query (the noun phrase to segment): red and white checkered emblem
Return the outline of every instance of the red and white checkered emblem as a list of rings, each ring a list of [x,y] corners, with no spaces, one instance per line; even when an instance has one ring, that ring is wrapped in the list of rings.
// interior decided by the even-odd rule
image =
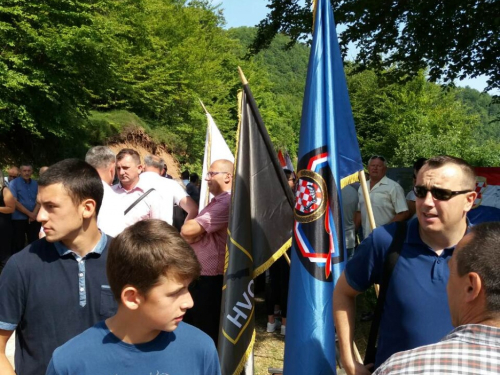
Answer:
[[[323,199],[323,194],[319,185],[314,182],[300,178],[297,185],[296,196],[296,202],[295,209],[303,213],[311,213],[315,211],[320,206]]]
[[[487,180],[485,177],[481,176],[476,176],[476,185],[475,192],[477,193],[477,197],[474,203],[474,208],[479,205],[481,204],[482,199],[482,195],[485,191],[488,185],[487,184]]]

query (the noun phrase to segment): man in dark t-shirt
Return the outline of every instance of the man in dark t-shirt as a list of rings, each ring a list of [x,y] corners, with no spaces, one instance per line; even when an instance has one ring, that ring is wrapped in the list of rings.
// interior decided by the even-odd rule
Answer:
[[[76,159],[67,159],[53,165],[40,177],[37,201],[40,206],[37,219],[42,224],[46,237],[33,243],[10,258],[0,277],[0,349],[0,375],[15,375],[14,371],[5,354],[6,343],[15,330],[17,336],[15,366],[18,375],[39,375],[45,373],[54,349],[98,322],[113,315],[117,306],[108,284],[105,269],[109,238],[97,228],[97,218],[103,195],[103,186],[97,171],[87,163]]]

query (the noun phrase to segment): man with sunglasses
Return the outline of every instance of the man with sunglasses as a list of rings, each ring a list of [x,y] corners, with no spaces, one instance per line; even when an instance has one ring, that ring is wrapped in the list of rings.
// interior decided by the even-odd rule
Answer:
[[[227,160],[221,159],[213,162],[205,178],[210,192],[214,197],[208,205],[194,219],[186,221],[182,227],[181,232],[182,237],[190,244],[202,266],[201,276],[190,289],[194,303],[194,307],[186,312],[185,321],[197,327],[209,335],[217,345],[219,329],[220,309],[221,305],[226,242],[231,198],[233,163]]]
[[[387,165],[386,160],[383,156],[375,155],[370,158],[368,164],[368,173],[370,177],[368,181],[370,198],[376,227],[392,222],[399,221],[403,221],[409,218],[409,213],[403,189],[399,184],[386,176],[387,170]],[[361,188],[358,191],[358,208],[355,214],[354,220],[357,230],[362,224],[363,234],[363,238],[366,238],[372,231],[367,213],[364,196]]]
[[[373,364],[365,366],[354,359],[352,347],[355,311],[355,297],[373,284],[382,284],[382,279],[388,275],[384,270],[386,260],[392,244],[398,227],[402,230],[406,229],[402,244],[399,248],[400,253],[389,277],[386,296],[381,317],[377,350],[374,364],[376,368],[394,353],[437,342],[453,329],[447,302],[446,288],[449,272],[447,264],[456,245],[466,233],[468,225],[466,214],[471,208],[477,195],[475,191],[475,171],[464,160],[447,156],[438,156],[428,160],[418,173],[415,188],[417,218],[412,219],[402,226],[392,223],[376,229],[359,247],[353,258],[349,261],[335,288],[334,295],[334,315],[339,341],[342,362],[348,374],[370,374],[369,369]]]

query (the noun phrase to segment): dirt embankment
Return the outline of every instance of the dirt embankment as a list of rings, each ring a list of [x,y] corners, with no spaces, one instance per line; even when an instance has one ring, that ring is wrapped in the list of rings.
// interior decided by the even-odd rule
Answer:
[[[158,156],[165,160],[169,174],[174,178],[180,178],[179,165],[169,152],[164,144],[160,144],[154,141],[142,128],[136,127],[129,127],[117,135],[109,139],[107,145],[117,154],[122,148],[131,148],[136,150],[141,156],[142,162],[146,155],[150,154]]]

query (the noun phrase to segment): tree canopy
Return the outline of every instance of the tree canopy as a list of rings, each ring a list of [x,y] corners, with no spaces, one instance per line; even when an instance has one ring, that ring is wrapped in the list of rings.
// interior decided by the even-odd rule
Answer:
[[[379,71],[396,66],[391,72],[399,78],[417,76],[420,70],[427,69],[429,78],[433,81],[442,80],[449,83],[457,79],[482,75],[489,77],[487,90],[500,88],[500,70],[498,69],[500,57],[500,19],[495,14],[500,14],[500,2],[492,0],[415,0],[403,1],[381,0],[331,0],[337,25],[341,25],[343,30],[339,35],[340,43],[345,56],[349,43],[353,43],[358,49],[356,61],[361,69],[368,68]],[[311,0],[305,0],[305,5],[301,6],[298,0],[269,0],[269,15],[258,24],[259,30],[251,48],[253,54],[267,47],[276,34],[281,32],[291,37],[293,41],[309,38],[312,25]]]
[[[292,38],[278,33],[266,49],[246,59],[248,48],[257,35],[257,29],[245,27],[225,30],[223,13],[208,0],[86,0],[64,1],[30,0],[4,0],[0,6],[0,42],[3,47],[0,57],[0,161],[4,163],[29,161],[36,166],[47,165],[67,157],[82,157],[90,146],[104,143],[125,128],[140,126],[157,142],[163,142],[183,166],[199,171],[202,162],[206,127],[206,117],[199,103],[200,98],[213,117],[230,147],[234,148],[237,123],[237,93],[241,88],[236,67],[241,66],[247,78],[272,141],[277,149],[287,150],[292,157],[297,154],[303,97],[310,49],[307,44],[300,41],[287,50]],[[445,92],[438,84],[426,82],[427,70],[421,70],[404,80],[387,79],[398,67],[381,70],[359,68],[358,63],[347,63],[346,74],[361,151],[365,160],[371,153],[383,153],[395,166],[410,165],[415,157],[447,153],[464,157],[476,165],[500,165],[500,156],[498,117],[500,106],[493,104],[491,96],[471,89],[451,88]]]

